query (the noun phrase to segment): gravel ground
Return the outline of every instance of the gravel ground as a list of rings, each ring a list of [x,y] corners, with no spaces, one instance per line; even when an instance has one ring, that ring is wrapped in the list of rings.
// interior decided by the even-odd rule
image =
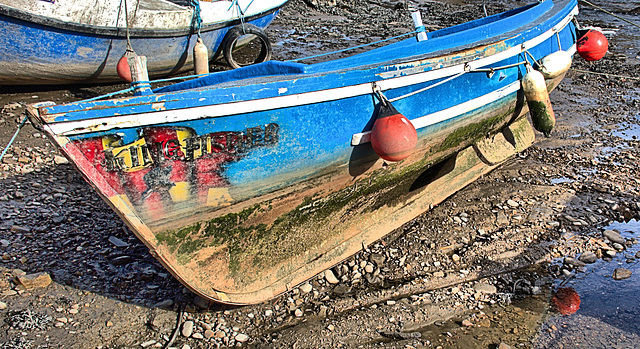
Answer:
[[[630,235],[617,243],[603,235],[610,222],[640,219],[639,176],[639,80],[615,76],[640,76],[636,46],[628,44],[628,32],[610,37],[610,52],[602,61],[589,63],[578,58],[560,87],[551,96],[559,123],[550,138],[542,137],[529,149],[362,252],[270,302],[248,307],[225,307],[197,298],[170,276],[141,243],[46,139],[28,124],[0,166],[0,348],[133,348],[148,347],[207,348],[225,346],[280,348],[391,347],[496,347],[501,343],[520,348],[532,347],[544,317],[557,311],[548,304],[556,281],[580,272],[582,267],[571,262],[592,251],[596,259],[612,260],[611,252],[634,247],[637,239]],[[267,32],[274,43],[274,58],[300,57],[361,44],[411,31],[409,14],[403,2],[292,0]],[[22,104],[46,100],[72,101],[119,89],[122,85],[103,86],[25,87],[0,87],[0,144],[7,144],[23,114]],[[483,4],[427,1],[418,4],[430,29],[464,22],[483,14]],[[489,14],[525,4],[517,2],[486,1],[484,6]],[[618,13],[632,15],[637,2],[613,2]],[[617,24],[593,18],[591,23],[609,28]],[[603,347],[616,342],[605,339]]]

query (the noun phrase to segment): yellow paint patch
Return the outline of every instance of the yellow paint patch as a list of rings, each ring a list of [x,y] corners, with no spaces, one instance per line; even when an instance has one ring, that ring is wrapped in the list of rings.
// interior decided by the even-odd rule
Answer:
[[[210,188],[208,191],[207,202],[207,206],[212,206],[216,207],[223,206],[229,206],[234,201],[232,197],[229,192],[228,188]]]
[[[190,182],[175,182],[173,187],[168,191],[171,197],[174,202],[181,202],[189,200],[191,196],[190,194],[191,190]]]

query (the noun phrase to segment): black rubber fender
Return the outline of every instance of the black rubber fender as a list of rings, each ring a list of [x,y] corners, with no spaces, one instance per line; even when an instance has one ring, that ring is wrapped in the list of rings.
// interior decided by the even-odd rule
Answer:
[[[226,34],[222,44],[222,52],[225,59],[232,68],[237,68],[248,65],[265,62],[271,59],[271,44],[265,32],[255,25],[246,23],[246,24],[232,27]],[[249,34],[255,35],[260,42],[261,46],[260,52],[254,61],[248,64],[243,64],[239,63],[234,59],[233,54],[239,38]]]

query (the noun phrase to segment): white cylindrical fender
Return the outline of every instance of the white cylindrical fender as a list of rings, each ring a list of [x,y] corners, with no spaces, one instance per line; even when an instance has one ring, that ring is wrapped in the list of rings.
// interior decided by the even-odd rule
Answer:
[[[557,77],[565,73],[570,68],[572,61],[571,55],[568,52],[560,50],[550,54],[541,59],[538,65],[540,71],[546,79],[552,79]]]
[[[550,100],[544,76],[538,71],[531,69],[527,66],[527,73],[523,78],[521,82],[522,86],[528,105],[534,128],[548,137],[550,133],[555,125],[555,117]]]
[[[196,43],[193,49],[194,65],[195,75],[208,74],[209,72],[209,68],[208,49],[204,44],[201,38],[198,38]]]

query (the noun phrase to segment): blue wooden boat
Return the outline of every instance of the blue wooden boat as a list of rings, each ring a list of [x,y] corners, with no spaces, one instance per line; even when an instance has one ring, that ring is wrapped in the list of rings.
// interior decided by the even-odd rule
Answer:
[[[137,95],[105,100],[94,100],[60,105],[36,104],[27,109],[32,121],[48,133],[78,169],[171,273],[196,293],[211,300],[238,304],[262,302],[286,291],[357,252],[423,212],[532,144],[536,135],[526,115],[527,109],[520,83],[528,64],[560,51],[575,53],[577,1],[573,0],[548,0],[427,34],[427,40],[408,39],[350,57],[314,64],[272,61],[190,80],[150,91],[139,87]],[[372,129],[380,107],[389,103],[410,120],[418,137],[414,148],[403,161],[382,160],[371,146]],[[549,92],[562,80],[563,72],[545,80]]]
[[[175,0],[99,0],[95,1],[73,0],[58,1],[48,0],[0,0],[0,48],[0,85],[95,83],[120,81],[116,71],[116,64],[127,48],[127,34],[132,47],[140,55],[147,56],[150,77],[161,77],[193,69],[193,49],[199,32],[212,57],[216,54],[230,29],[239,26],[260,32],[270,23],[287,0],[243,0],[221,1]]]

